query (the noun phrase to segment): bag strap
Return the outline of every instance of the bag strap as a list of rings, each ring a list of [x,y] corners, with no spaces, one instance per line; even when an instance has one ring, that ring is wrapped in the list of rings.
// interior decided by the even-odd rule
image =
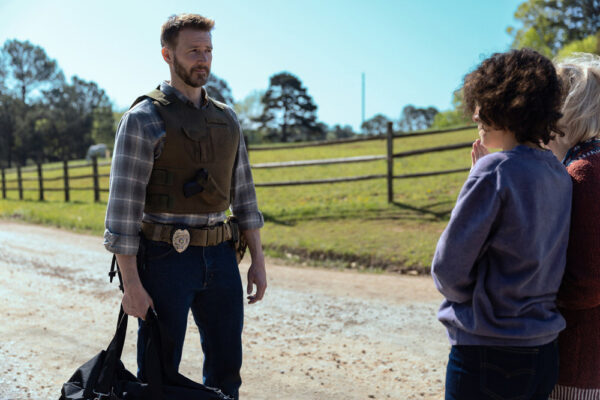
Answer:
[[[119,288],[123,293],[124,291],[123,282],[122,277],[115,254],[113,254],[113,258],[112,258],[110,270],[108,274],[109,276],[109,281],[111,284],[114,278],[116,274],[117,275],[119,282]]]
[[[95,393],[105,394],[109,394],[111,390],[116,369],[121,357],[126,335],[128,317],[124,312],[122,305],[120,308],[116,331],[114,336],[105,352],[104,362],[94,389]]]
[[[162,386],[163,376],[166,376],[169,381],[169,376],[174,368],[172,357],[169,352],[173,349],[165,340],[166,335],[161,329],[157,316],[153,310],[149,310],[147,314],[146,319],[143,323],[147,326],[148,338],[145,350],[145,358],[143,368],[143,374],[150,386]]]
[[[148,393],[151,395],[150,400],[162,400],[163,374],[163,357],[160,353],[161,349],[160,337],[157,332],[158,326],[156,313],[153,309],[149,308],[144,323],[147,326],[148,336],[144,353],[144,361],[142,367],[142,374],[148,384]]]
[[[219,390],[207,387],[201,384],[197,383],[182,375],[176,370],[173,360],[173,351],[174,345],[170,337],[163,324],[159,321],[157,316],[153,311],[149,310],[144,322],[148,329],[148,340],[145,352],[144,369],[144,374],[149,386],[150,393],[161,393],[161,388],[163,384],[173,385],[177,387],[195,389],[197,392],[197,400],[214,400],[218,399],[223,400],[233,400],[232,398],[224,394]],[[202,396],[199,392],[204,390]],[[161,400],[159,396],[156,400]]]

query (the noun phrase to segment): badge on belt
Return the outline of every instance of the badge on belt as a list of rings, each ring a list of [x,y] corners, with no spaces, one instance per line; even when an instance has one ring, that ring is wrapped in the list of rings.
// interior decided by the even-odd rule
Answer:
[[[171,241],[174,248],[178,253],[181,253],[187,249],[190,243],[190,232],[186,229],[175,229],[172,235]]]

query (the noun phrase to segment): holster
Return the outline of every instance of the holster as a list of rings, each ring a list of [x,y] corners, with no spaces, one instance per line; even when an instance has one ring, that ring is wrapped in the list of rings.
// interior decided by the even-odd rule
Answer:
[[[232,231],[232,244],[236,253],[236,257],[238,264],[239,264],[244,256],[247,249],[247,244],[239,228],[238,222],[236,216],[231,216],[227,219],[229,219],[231,225]]]

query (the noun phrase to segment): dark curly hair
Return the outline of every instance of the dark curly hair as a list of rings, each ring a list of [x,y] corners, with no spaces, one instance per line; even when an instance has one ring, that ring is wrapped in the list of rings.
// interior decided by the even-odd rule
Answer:
[[[561,117],[562,93],[561,84],[551,61],[534,50],[522,49],[501,53],[496,53],[484,61],[472,72],[465,76],[463,87],[465,112],[472,114],[479,105],[479,119],[489,126],[513,132],[519,143],[531,142],[538,144],[542,142],[546,144],[553,139],[555,133],[563,135],[556,123]]]

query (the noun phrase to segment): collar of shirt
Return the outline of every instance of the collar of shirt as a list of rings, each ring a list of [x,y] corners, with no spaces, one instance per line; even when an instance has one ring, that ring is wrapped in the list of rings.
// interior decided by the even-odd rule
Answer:
[[[197,108],[193,102],[188,99],[188,98],[175,88],[167,81],[162,81],[159,88],[165,95],[169,95],[173,94],[180,100],[189,106],[195,108]],[[206,91],[204,87],[202,87],[201,98],[202,96],[202,104],[201,109],[205,109],[208,105],[208,96]]]

